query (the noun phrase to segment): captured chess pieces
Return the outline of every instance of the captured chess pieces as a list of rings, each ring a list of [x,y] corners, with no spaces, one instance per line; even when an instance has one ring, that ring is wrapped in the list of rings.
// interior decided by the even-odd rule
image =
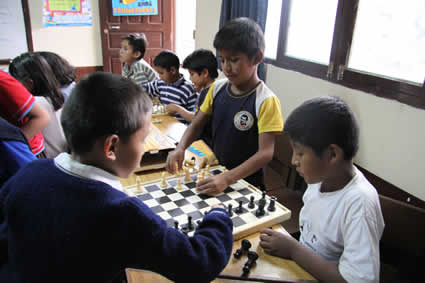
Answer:
[[[250,244],[249,240],[244,239],[241,243],[241,247],[235,251],[234,256],[237,259],[239,259],[242,255],[243,254],[248,252],[251,247],[251,242]]]
[[[257,253],[253,251],[248,251],[248,259],[246,263],[244,264],[243,271],[243,276],[247,276],[251,269],[254,264],[255,266],[257,258],[259,257]]]

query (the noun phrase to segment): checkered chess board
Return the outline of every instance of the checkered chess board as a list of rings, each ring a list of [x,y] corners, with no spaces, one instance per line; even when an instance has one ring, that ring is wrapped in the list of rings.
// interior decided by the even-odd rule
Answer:
[[[177,220],[179,230],[186,231],[188,220],[188,216],[192,216],[192,221],[194,228],[199,224],[205,214],[210,210],[212,205],[221,203],[225,205],[228,211],[229,204],[232,204],[232,219],[234,227],[233,235],[236,240],[265,228],[284,221],[290,218],[292,212],[277,202],[275,202],[275,211],[269,211],[268,208],[270,201],[270,196],[265,196],[266,203],[264,216],[257,216],[258,202],[263,196],[262,192],[242,179],[230,186],[222,193],[216,196],[210,196],[199,194],[196,190],[196,186],[197,172],[191,174],[191,182],[184,182],[184,176],[171,176],[166,178],[167,187],[161,188],[161,179],[137,185],[126,187],[125,190],[129,195],[133,195],[137,197],[168,223],[169,227],[175,228],[175,223]],[[219,174],[224,171],[224,166],[217,166],[210,169],[211,175]],[[252,195],[254,198],[254,208],[249,208],[248,205]],[[177,179],[181,178],[181,189],[177,189]],[[193,231],[186,233],[190,236],[193,235]],[[239,208],[242,201],[242,209]]]

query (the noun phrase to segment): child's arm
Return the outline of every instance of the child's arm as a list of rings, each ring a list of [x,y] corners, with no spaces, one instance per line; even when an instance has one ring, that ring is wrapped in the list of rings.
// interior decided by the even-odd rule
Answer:
[[[192,143],[194,141],[200,136],[202,130],[207,122],[210,118],[208,114],[206,114],[201,111],[199,111],[195,117],[192,122],[186,130],[181,140],[175,150],[172,151],[168,154],[166,167],[167,171],[173,174],[176,172],[176,169],[181,170],[184,159],[184,155],[185,151]],[[177,168],[175,167],[177,162]]]
[[[154,81],[146,83],[141,85],[151,97],[158,97],[160,94],[158,87],[158,80],[154,80]]]
[[[272,132],[267,132],[259,134],[259,148],[257,152],[244,162],[238,166],[229,171],[214,176],[203,180],[198,183],[197,188],[199,191],[205,194],[216,194],[221,192],[225,190],[228,186],[232,184],[238,180],[246,177],[254,173],[264,167],[273,157],[275,141],[275,134]]]
[[[267,254],[293,260],[304,269],[321,282],[346,282],[338,270],[338,265],[328,261],[323,258],[304,246],[295,239],[291,237],[270,229],[264,229],[259,232],[263,233],[260,237],[260,245]]]
[[[175,104],[168,104],[166,107],[167,112],[171,115],[173,115],[177,113],[179,115],[188,122],[192,122],[193,118],[195,117],[195,113],[187,110],[183,107],[179,105]]]
[[[27,139],[29,140],[37,134],[48,125],[50,121],[50,118],[48,112],[37,102],[35,102],[33,106],[29,112],[28,112],[27,116],[29,119],[21,128],[22,131]]]

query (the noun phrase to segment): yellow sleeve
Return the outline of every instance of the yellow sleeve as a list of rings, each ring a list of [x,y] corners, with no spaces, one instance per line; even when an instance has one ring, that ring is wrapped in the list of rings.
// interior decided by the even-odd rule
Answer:
[[[259,133],[272,132],[283,132],[283,120],[281,112],[281,107],[279,99],[275,96],[271,96],[264,101],[261,106],[259,111],[258,124]]]
[[[214,84],[212,84],[200,108],[200,112],[201,111],[206,114],[211,115],[212,113],[213,95]]]

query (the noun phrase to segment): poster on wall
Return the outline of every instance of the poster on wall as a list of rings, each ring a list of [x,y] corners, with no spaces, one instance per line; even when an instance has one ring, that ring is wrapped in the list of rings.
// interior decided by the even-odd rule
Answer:
[[[113,16],[122,16],[143,15],[154,15],[158,14],[158,9],[157,0],[112,0],[112,6]]]
[[[92,12],[90,4],[90,0],[43,0],[43,26],[92,26]]]

